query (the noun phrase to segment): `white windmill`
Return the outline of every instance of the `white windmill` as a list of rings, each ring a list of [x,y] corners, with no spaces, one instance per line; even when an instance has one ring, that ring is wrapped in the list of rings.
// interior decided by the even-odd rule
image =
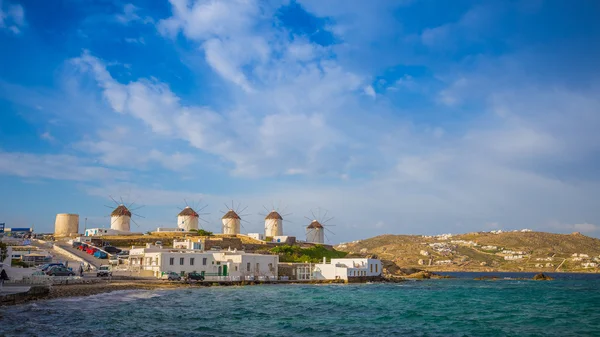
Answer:
[[[288,221],[283,218],[293,213],[290,213],[281,215],[283,212],[279,207],[275,208],[274,203],[270,212],[268,208],[263,205],[264,210],[265,209],[266,213],[258,213],[266,218],[264,218],[265,237],[272,237],[285,235],[283,233],[283,221]]]
[[[229,205],[225,204],[227,210],[229,211],[225,212],[221,211],[221,212],[225,213],[222,218],[222,234],[235,235],[241,234],[240,233],[241,220],[247,222],[240,217],[249,214],[245,214],[239,215],[239,213],[243,213],[244,210],[246,210],[247,206],[240,210],[240,205],[239,203],[236,209],[232,200],[231,208]]]
[[[192,231],[197,231],[199,228],[199,220],[202,220],[200,215],[206,215],[210,213],[197,213],[193,207],[189,206],[186,200],[184,199],[185,204],[186,202],[186,207],[181,210],[177,217],[177,227],[187,232]],[[206,205],[198,209],[202,211],[209,205]]]
[[[134,209],[132,207],[135,202],[128,205],[120,198],[121,203],[117,202],[112,196],[109,196],[112,201],[118,206],[110,213],[111,223],[110,228],[117,231],[126,232],[130,232],[130,222],[132,222],[139,227],[139,225],[132,219],[132,215],[135,215],[141,218],[145,218],[138,214],[131,212],[144,207],[140,206]],[[107,207],[112,208],[112,207],[104,205]]]
[[[315,211],[311,210],[312,219],[308,217],[304,217],[312,222],[306,227],[306,242],[324,244],[326,239],[330,241],[325,233],[326,230],[332,234],[335,235],[332,231],[325,227],[335,226],[333,225],[327,225],[325,224],[334,218],[327,218],[328,211],[325,211],[322,217],[321,214],[321,209],[320,207],[316,216]]]

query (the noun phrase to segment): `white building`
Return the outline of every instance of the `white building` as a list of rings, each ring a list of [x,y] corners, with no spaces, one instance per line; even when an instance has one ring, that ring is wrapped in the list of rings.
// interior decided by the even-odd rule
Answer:
[[[177,228],[159,227],[156,230],[156,232],[183,232],[186,231],[182,228],[177,227]]]
[[[89,228],[91,229],[86,229],[84,235],[87,236],[103,236],[122,235],[142,235],[142,233],[138,233],[134,232],[117,230],[109,228]]]
[[[277,272],[279,256],[275,255],[252,254],[234,250],[220,251],[206,251],[195,249],[198,242],[187,241],[174,241],[174,248],[166,248],[149,244],[145,247],[134,247],[129,251],[130,269],[134,271],[159,277],[168,272],[173,272],[183,275],[192,272],[197,272],[204,275],[207,280],[229,280],[233,281],[246,280],[272,280],[277,278]]]
[[[264,235],[261,233],[248,233],[247,236],[256,240],[264,241]]]
[[[367,258],[349,258],[331,259],[331,263],[327,263],[325,257],[322,263],[315,264],[313,271],[313,279],[331,280],[338,279],[347,280],[354,277],[374,277],[381,276],[382,270],[382,264],[380,260]]]

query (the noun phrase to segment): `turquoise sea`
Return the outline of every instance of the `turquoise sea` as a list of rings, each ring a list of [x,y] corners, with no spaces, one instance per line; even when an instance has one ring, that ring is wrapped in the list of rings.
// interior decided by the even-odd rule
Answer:
[[[460,273],[456,279],[413,281],[395,284],[307,285],[273,285],[234,287],[202,287],[155,291],[121,291],[87,297],[59,299],[0,308],[0,336],[600,336],[600,275],[557,274],[554,281],[505,280],[495,281],[474,281],[475,274]],[[505,277],[529,277],[533,274],[493,274]]]

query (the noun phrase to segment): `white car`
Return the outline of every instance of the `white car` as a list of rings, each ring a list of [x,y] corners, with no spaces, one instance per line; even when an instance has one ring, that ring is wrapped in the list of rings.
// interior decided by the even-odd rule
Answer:
[[[112,273],[111,266],[107,265],[102,265],[98,268],[97,273],[97,277],[103,277],[112,276]]]

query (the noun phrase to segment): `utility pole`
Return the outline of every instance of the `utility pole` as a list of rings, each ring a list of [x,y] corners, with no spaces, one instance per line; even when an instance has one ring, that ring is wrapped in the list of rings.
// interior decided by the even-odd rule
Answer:
[[[84,233],[83,233],[85,237],[85,233],[87,229],[87,217],[85,217],[84,226]]]

